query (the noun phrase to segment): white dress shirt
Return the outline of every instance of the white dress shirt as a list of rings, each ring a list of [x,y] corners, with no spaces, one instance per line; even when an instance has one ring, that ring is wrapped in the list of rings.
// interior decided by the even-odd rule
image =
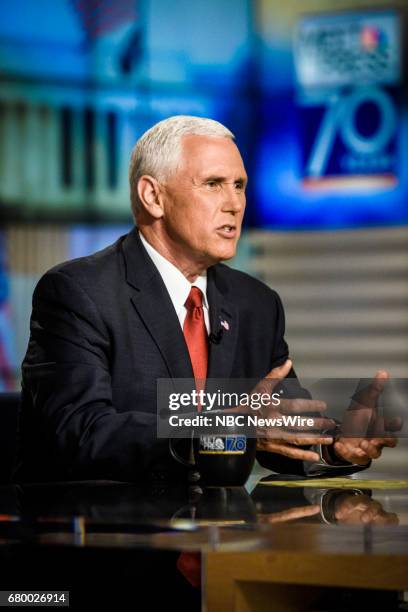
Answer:
[[[182,328],[183,326],[187,311],[184,305],[190,292],[192,286],[198,287],[201,291],[203,295],[203,305],[204,317],[207,333],[210,333],[209,309],[206,292],[207,288],[207,275],[205,270],[193,283],[190,283],[180,270],[164,257],[155,249],[149,244],[140,231],[138,232],[142,243],[161,276],[171,299]]]

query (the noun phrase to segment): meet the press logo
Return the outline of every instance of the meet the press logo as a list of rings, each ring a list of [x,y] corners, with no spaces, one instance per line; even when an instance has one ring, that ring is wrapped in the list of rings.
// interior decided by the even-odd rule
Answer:
[[[201,436],[199,446],[199,454],[205,455],[206,454],[244,454],[246,450],[246,437],[241,435],[230,435],[226,436]]]

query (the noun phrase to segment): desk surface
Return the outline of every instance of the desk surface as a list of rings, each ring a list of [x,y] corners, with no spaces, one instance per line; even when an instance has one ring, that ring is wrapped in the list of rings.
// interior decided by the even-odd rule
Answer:
[[[326,554],[390,554],[408,556],[408,488],[401,482],[396,489],[389,476],[389,488],[369,489],[362,478],[351,480],[348,489],[331,486],[316,479],[315,486],[297,481],[295,486],[281,486],[276,476],[274,486],[266,486],[261,481],[250,494],[243,488],[223,489],[158,485],[150,486],[104,481],[94,481],[6,486],[0,487],[0,546],[27,542],[40,545],[65,545],[79,547],[149,548],[174,550],[229,551],[282,550],[299,551],[319,551]]]

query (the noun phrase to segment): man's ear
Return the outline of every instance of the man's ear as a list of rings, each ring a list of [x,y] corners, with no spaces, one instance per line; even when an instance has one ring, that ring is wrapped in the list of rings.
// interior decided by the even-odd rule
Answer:
[[[156,179],[149,175],[144,175],[139,178],[137,187],[138,195],[144,209],[152,218],[158,219],[163,216],[162,196],[161,192],[160,185]]]

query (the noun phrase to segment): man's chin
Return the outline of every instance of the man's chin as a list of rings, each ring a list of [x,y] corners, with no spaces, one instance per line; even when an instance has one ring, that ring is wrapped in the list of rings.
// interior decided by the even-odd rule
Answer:
[[[214,259],[214,264],[217,263],[224,261],[227,261],[235,257],[236,253],[236,248],[232,249],[230,249],[220,250],[217,254],[216,256],[214,253],[213,261]]]

